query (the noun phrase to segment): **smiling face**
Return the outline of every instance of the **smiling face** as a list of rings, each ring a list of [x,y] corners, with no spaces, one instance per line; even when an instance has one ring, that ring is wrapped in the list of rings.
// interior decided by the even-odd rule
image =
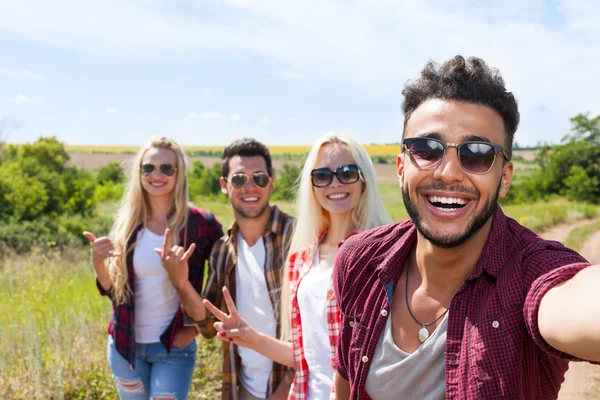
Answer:
[[[406,209],[421,235],[436,246],[447,248],[456,247],[478,233],[488,235],[492,216],[498,197],[504,197],[508,191],[512,178],[513,166],[511,162],[503,162],[500,154],[490,171],[484,174],[478,175],[465,172],[459,162],[456,148],[448,148],[442,162],[433,170],[419,170],[410,157],[406,149],[398,158],[397,168]],[[491,108],[471,103],[433,99],[422,103],[412,114],[406,125],[404,138],[419,137],[433,137],[447,143],[462,143],[466,141],[484,141],[504,145],[505,141],[504,125],[501,116]]]
[[[157,197],[172,196],[176,183],[178,171],[176,170],[174,174],[170,177],[161,172],[160,164],[169,164],[176,167],[176,155],[170,150],[162,148],[158,148],[152,147],[146,151],[142,159],[142,164],[151,164],[155,166],[153,172],[146,176],[140,173],[142,186],[149,197]]]
[[[268,211],[270,194],[273,190],[273,177],[269,178],[268,185],[264,188],[257,186],[253,179],[254,173],[262,173],[267,174],[267,169],[265,159],[261,156],[243,156],[235,155],[229,161],[229,174],[227,179],[221,178],[221,188],[223,193],[227,195],[233,208],[236,219],[245,218],[249,219],[258,218]],[[234,174],[244,174],[248,176],[248,180],[242,188],[234,188],[230,180]]]
[[[347,214],[351,218],[352,211],[359,205],[364,183],[361,179],[356,182],[351,184],[342,184],[335,175],[332,181],[328,186],[322,187],[313,187],[317,200],[322,207],[331,214]],[[320,150],[314,168],[327,168],[333,171],[337,170],[340,166],[352,164],[357,164],[346,148],[338,144],[325,144]]]

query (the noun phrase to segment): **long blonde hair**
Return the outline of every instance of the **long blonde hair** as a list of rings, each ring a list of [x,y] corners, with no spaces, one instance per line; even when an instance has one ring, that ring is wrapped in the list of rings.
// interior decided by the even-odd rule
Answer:
[[[111,258],[109,264],[109,273],[112,280],[114,291],[114,299],[117,304],[127,303],[132,293],[128,280],[127,263],[127,254],[133,251],[134,246],[127,248],[127,244],[130,238],[134,234],[137,227],[146,224],[146,220],[150,217],[150,204],[147,192],[142,188],[140,166],[146,152],[152,148],[172,150],[176,157],[177,176],[173,193],[173,199],[172,210],[168,217],[167,225],[172,230],[171,245],[178,244],[181,231],[186,228],[188,217],[188,205],[189,199],[188,192],[185,154],[181,146],[170,138],[162,136],[153,136],[138,152],[130,169],[129,179],[119,209],[116,214],[115,220],[111,230],[110,236],[116,248],[121,252],[120,256]]]
[[[379,195],[376,183],[376,172],[370,157],[364,147],[353,138],[348,136],[341,136],[329,132],[314,143],[306,159],[300,178],[298,194],[296,200],[296,209],[297,221],[291,241],[288,257],[288,261],[284,267],[281,303],[281,340],[289,340],[291,336],[291,303],[289,289],[289,257],[300,250],[316,244],[320,234],[328,230],[331,223],[329,212],[324,209],[317,200],[311,180],[311,171],[315,168],[320,149],[326,145],[335,145],[347,150],[361,171],[365,185],[358,206],[351,212],[354,225],[359,232],[365,230],[392,222]]]

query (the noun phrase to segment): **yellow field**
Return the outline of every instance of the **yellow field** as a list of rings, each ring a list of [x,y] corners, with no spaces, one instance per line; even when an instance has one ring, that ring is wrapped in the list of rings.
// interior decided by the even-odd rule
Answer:
[[[139,146],[106,146],[84,145],[64,145],[67,151],[91,153],[126,153],[137,152]],[[400,149],[400,145],[369,145],[365,147],[371,156],[394,156],[398,154]],[[304,155],[310,150],[310,146],[269,146],[270,154],[277,155],[287,154],[298,155]],[[222,151],[225,146],[185,146],[185,150],[189,152],[200,151]]]

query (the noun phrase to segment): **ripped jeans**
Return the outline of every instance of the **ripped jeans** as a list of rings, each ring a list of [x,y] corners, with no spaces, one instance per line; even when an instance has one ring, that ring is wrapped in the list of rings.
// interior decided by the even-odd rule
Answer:
[[[136,354],[135,369],[131,369],[129,363],[117,351],[113,339],[109,334],[107,349],[107,358],[115,380],[120,399],[125,400],[171,399],[182,400],[186,399],[190,387],[195,365],[197,345],[195,340],[185,347],[172,346],[169,355],[162,343],[136,344]]]

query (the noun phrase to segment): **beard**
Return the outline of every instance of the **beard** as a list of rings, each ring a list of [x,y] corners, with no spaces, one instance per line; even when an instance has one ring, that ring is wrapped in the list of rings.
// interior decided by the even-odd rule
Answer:
[[[247,219],[255,219],[260,217],[267,211],[269,207],[269,203],[268,201],[257,211],[248,212],[247,210],[244,210],[243,206],[234,202],[230,200],[232,207],[234,210],[238,215],[240,217]]]
[[[486,224],[493,214],[497,203],[501,186],[500,181],[494,195],[484,204],[483,209],[472,217],[463,233],[450,236],[435,235],[437,233],[425,227],[417,208],[410,198],[407,190],[404,190],[404,180],[402,180],[402,194],[406,210],[412,220],[415,224],[420,234],[427,240],[437,247],[444,248],[451,248],[459,246],[466,242]],[[427,189],[447,190],[466,193],[475,193],[473,189],[469,190],[465,188],[452,187],[448,188],[444,185],[440,183],[438,184],[428,185]],[[480,192],[475,192],[478,196]]]

